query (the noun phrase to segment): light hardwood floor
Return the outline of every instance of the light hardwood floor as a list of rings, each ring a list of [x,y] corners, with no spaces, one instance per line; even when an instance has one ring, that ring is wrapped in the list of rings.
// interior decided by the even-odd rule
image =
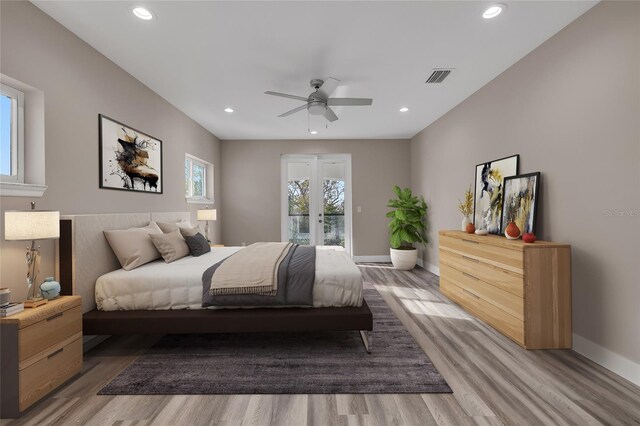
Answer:
[[[570,350],[527,351],[465,312],[438,292],[437,277],[422,269],[406,272],[397,271],[384,264],[360,264],[365,280],[374,284],[431,359],[453,390],[453,394],[398,395],[272,395],[186,396],[97,396],[96,392],[160,337],[156,336],[135,336],[111,338],[85,355],[83,375],[40,404],[23,418],[15,421],[2,421],[3,425],[31,424],[100,425],[193,425],[206,424],[229,425],[390,425],[477,424],[488,425],[511,424],[535,425],[540,424],[598,424],[625,425],[640,424],[640,388]]]

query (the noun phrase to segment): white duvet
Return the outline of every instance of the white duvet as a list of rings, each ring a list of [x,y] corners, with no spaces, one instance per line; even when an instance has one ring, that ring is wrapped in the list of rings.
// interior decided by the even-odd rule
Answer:
[[[211,252],[199,257],[188,256],[168,264],[161,260],[155,261],[130,271],[120,269],[106,274],[98,278],[95,288],[95,293],[97,308],[104,311],[129,310],[195,309],[201,309],[203,287],[202,282],[202,273],[214,264],[236,252],[243,247],[216,247]],[[317,247],[315,280],[313,292],[313,307],[331,307],[360,306],[362,302],[362,277],[358,268],[346,252],[339,248]]]

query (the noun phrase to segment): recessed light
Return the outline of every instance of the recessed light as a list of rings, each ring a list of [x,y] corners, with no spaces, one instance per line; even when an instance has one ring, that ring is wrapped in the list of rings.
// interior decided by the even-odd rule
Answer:
[[[234,109],[230,107],[228,107],[223,110],[228,113],[233,113],[234,111]]]
[[[149,20],[153,19],[153,15],[150,11],[145,8],[141,7],[137,7],[133,9],[133,14],[137,17],[143,20]]]
[[[409,108],[407,107],[403,107],[398,110],[401,112],[405,112],[409,111]]]
[[[506,5],[502,4],[494,4],[484,9],[482,16],[486,19],[491,19],[496,17],[502,13],[506,8]]]
[[[314,130],[308,132],[313,135],[314,135],[318,134],[318,132]]]

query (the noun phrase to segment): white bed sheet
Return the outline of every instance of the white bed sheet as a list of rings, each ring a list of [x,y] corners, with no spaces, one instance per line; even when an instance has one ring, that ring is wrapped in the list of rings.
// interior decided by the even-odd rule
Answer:
[[[215,247],[211,252],[199,257],[189,256],[168,264],[161,260],[144,265],[130,271],[120,269],[106,274],[98,278],[95,288],[95,294],[97,309],[105,311],[129,310],[196,309],[202,309],[202,274],[209,267],[243,248],[241,247]],[[316,251],[316,274],[313,293],[313,307],[329,307],[362,306],[362,277],[358,268],[346,252],[340,248],[318,247]]]

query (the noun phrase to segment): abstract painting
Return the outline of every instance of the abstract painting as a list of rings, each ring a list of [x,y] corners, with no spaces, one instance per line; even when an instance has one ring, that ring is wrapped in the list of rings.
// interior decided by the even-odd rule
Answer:
[[[537,211],[537,205],[539,196],[540,172],[527,174],[506,178],[504,182],[504,200],[502,212],[502,229],[506,229],[507,224],[512,221],[517,225],[522,234],[527,233],[535,233],[535,227]]]
[[[489,233],[496,234],[500,234],[501,230],[501,216],[503,196],[503,188],[504,178],[517,175],[518,169],[519,155],[512,156],[476,165],[474,205],[474,223],[476,229],[486,229]]]
[[[124,190],[129,191],[146,192],[162,194],[162,141],[100,114],[99,121],[100,188]]]

